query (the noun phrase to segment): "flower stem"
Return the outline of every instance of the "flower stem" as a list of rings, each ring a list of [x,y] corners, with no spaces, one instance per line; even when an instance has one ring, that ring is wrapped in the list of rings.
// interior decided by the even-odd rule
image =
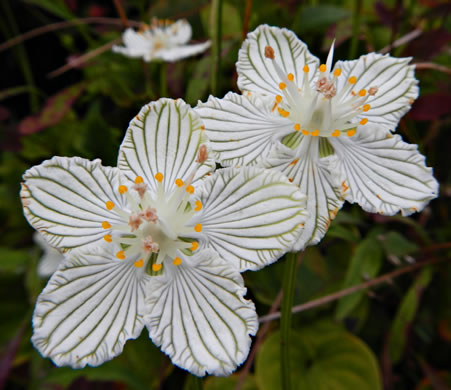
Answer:
[[[349,59],[351,60],[356,58],[359,39],[360,29],[360,19],[362,8],[362,0],[354,0],[353,20],[352,25],[352,37],[349,52]]]
[[[281,320],[280,324],[281,334],[281,368],[282,390],[291,390],[291,380],[290,359],[289,352],[291,327],[292,309],[295,286],[297,266],[297,253],[287,253],[285,261],[282,287],[283,293],[281,308]]]
[[[210,19],[212,44],[211,51],[210,81],[211,93],[212,95],[217,96],[219,87],[220,63],[221,57],[221,39],[222,31],[221,33],[222,10],[222,0],[212,0],[211,6],[211,10]]]
[[[189,383],[187,387],[188,390],[202,390],[203,388],[202,383],[202,379],[199,377],[192,375],[190,375],[189,379]]]
[[[160,65],[160,97],[168,97],[167,80],[167,65],[165,62],[161,62]]]

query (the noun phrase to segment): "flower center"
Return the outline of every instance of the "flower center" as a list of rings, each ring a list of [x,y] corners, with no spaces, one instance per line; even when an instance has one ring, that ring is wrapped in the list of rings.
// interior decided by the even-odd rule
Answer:
[[[374,96],[378,92],[378,87],[372,87],[367,91],[363,89],[357,92],[352,89],[358,80],[355,76],[350,77],[345,85],[341,90],[337,92],[337,81],[341,74],[341,69],[336,68],[331,75],[331,69],[333,53],[333,46],[332,44],[326,63],[320,66],[318,78],[313,89],[308,78],[311,71],[308,65],[303,66],[302,79],[296,83],[293,73],[286,74],[279,65],[275,57],[274,50],[270,45],[265,47],[265,57],[272,61],[280,81],[279,86],[282,94],[276,96],[273,110],[277,109],[280,115],[293,121],[293,127],[295,131],[301,131],[303,135],[327,137],[337,137],[342,135],[353,136],[358,125],[365,125],[369,119],[364,118],[357,122],[355,118],[372,108],[366,102],[370,96]],[[303,86],[298,89],[298,85]]]

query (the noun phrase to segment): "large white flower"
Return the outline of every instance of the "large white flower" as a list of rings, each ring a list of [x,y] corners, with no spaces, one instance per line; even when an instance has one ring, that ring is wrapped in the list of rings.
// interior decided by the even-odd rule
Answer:
[[[167,62],[174,62],[184,58],[196,55],[203,52],[210,47],[211,42],[207,41],[202,43],[187,45],[187,42],[191,39],[192,31],[190,24],[184,19],[172,23],[167,20],[158,21],[157,19],[153,19],[151,26],[145,26],[137,32],[131,28],[126,29],[122,37],[124,46],[113,45],[112,51],[131,57],[141,57],[147,62],[154,60],[161,60]]]
[[[253,303],[244,299],[245,290],[240,271],[259,268],[274,261],[290,248],[297,239],[305,221],[305,196],[279,172],[253,167],[225,169],[212,173],[216,163],[209,157],[203,126],[196,113],[181,100],[161,99],[144,107],[131,123],[120,149],[117,168],[103,167],[100,162],[74,158],[56,157],[26,171],[21,195],[26,217],[50,244],[67,252],[67,259],[53,276],[38,300],[34,316],[33,343],[43,355],[51,357],[56,364],[77,367],[100,364],[120,353],[126,340],[137,337],[145,324],[152,339],[178,365],[198,375],[209,373],[225,376],[247,357],[251,336],[257,331],[257,318]]]
[[[302,249],[305,243],[314,244],[320,240],[345,200],[359,203],[366,211],[392,215],[400,211],[405,215],[421,210],[431,199],[437,197],[438,186],[416,145],[405,144],[400,136],[391,134],[403,114],[409,110],[411,104],[418,94],[417,81],[409,58],[398,58],[372,53],[353,61],[339,61],[332,68],[333,44],[325,64],[319,65],[319,60],[310,54],[305,44],[290,30],[262,25],[248,35],[240,50],[237,65],[239,87],[244,95],[229,93],[222,99],[211,97],[206,104],[199,103],[196,109],[203,120],[213,149],[221,163],[226,166],[249,165],[261,165],[281,171],[307,195],[308,221],[295,249]]]

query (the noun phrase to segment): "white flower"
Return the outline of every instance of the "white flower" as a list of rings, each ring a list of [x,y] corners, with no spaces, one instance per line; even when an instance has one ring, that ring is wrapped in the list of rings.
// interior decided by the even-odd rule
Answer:
[[[244,95],[229,93],[222,100],[211,97],[206,104],[199,103],[197,110],[204,122],[212,148],[221,163],[226,166],[244,165],[261,165],[281,171],[306,194],[309,217],[301,237],[294,249],[299,250],[306,244],[315,244],[320,240],[345,200],[359,203],[365,211],[391,215],[401,211],[404,216],[423,209],[429,201],[437,196],[438,186],[431,169],[425,166],[424,158],[417,150],[417,146],[404,143],[400,136],[391,134],[402,115],[407,112],[418,93],[417,81],[414,77],[414,66],[408,65],[410,58],[398,58],[371,53],[352,61],[339,61],[332,68],[333,44],[325,64],[319,66],[319,60],[308,52],[306,45],[290,30],[262,25],[248,35],[239,52],[238,71],[238,85]]]
[[[38,275],[42,278],[47,278],[53,274],[57,269],[60,264],[64,259],[63,254],[57,249],[49,245],[42,235],[37,232],[33,233],[33,239],[36,244],[43,250],[43,254],[39,261],[38,265],[37,270]]]
[[[51,245],[69,251],[67,259],[51,279],[38,300],[33,320],[34,328],[33,343],[44,356],[51,357],[56,364],[73,366],[98,365],[120,353],[126,340],[137,337],[145,324],[153,341],[169,355],[174,363],[198,375],[210,374],[227,375],[247,357],[251,335],[255,334],[258,324],[253,303],[244,299],[245,290],[240,270],[260,268],[274,261],[290,248],[299,235],[305,220],[305,197],[280,172],[253,167],[224,169],[211,174],[216,164],[209,155],[203,127],[196,113],[181,100],[161,99],[144,107],[130,125],[120,149],[117,168],[103,167],[100,162],[74,158],[56,157],[26,171],[21,195],[26,217]]]
[[[173,23],[166,20],[159,21],[154,18],[151,26],[146,26],[138,32],[129,27],[123,34],[123,42],[124,46],[113,46],[112,51],[131,57],[141,57],[147,62],[154,60],[161,60],[167,62],[174,62],[184,58],[196,55],[205,51],[210,47],[211,42],[207,41],[199,44],[186,45],[191,38],[192,30],[190,25],[184,18]]]

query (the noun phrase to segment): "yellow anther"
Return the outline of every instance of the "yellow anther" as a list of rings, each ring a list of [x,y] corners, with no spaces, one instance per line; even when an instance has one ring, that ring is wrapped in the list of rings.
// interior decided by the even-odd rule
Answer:
[[[282,82],[280,84],[279,82],[279,87],[282,91],[283,90],[286,88],[286,84]]]
[[[111,226],[107,221],[103,221],[102,223],[102,227],[105,229],[107,229],[111,228]]]
[[[201,202],[198,200],[195,201],[195,206],[194,210],[197,211],[198,211],[202,210],[203,206]]]
[[[314,136],[319,136],[319,130],[318,129],[314,129],[316,130],[312,131],[311,135]]]
[[[307,73],[309,72],[309,66],[308,65],[304,65],[303,70],[306,74]]]
[[[322,72],[326,72],[327,68],[325,64],[322,64],[319,69],[321,73]]]
[[[108,210],[112,210],[115,206],[115,204],[113,202],[109,201],[108,200],[105,204],[105,205]]]
[[[173,260],[173,264],[176,266],[178,266],[182,263],[182,259],[178,257],[175,257]]]
[[[194,241],[193,240],[190,250],[193,251],[197,250],[199,246],[198,242]]]
[[[138,268],[139,268],[143,267],[144,263],[144,261],[142,258],[134,262],[134,266]]]
[[[288,79],[289,81],[293,81],[294,79],[294,75],[291,73],[288,74]]]
[[[301,128],[300,124],[295,124],[294,126],[294,130],[297,131],[299,131]]]
[[[333,74],[336,78],[337,77],[341,75],[341,70],[342,69],[338,68],[334,70]]]
[[[283,118],[284,116],[285,118],[289,116],[291,114],[287,111],[283,110],[281,114]]]
[[[298,163],[299,159],[296,159],[294,160],[288,165],[292,166],[296,165]]]
[[[360,122],[360,125],[365,125],[368,121],[368,119],[367,118],[363,118]]]
[[[201,125],[200,128],[201,130],[205,130],[205,126],[203,125]]]
[[[347,131],[347,136],[351,137],[355,135],[356,134],[356,130],[354,129],[350,130]]]
[[[116,253],[116,257],[121,260],[124,260],[126,257],[123,250],[120,251]]]
[[[308,131],[305,129],[303,129],[302,132],[303,135],[309,135],[310,134],[309,131]]]
[[[161,270],[162,266],[162,264],[155,263],[153,264],[152,265],[152,271],[157,272]]]
[[[137,176],[135,179],[135,184],[139,184],[143,183],[143,178],[141,176]]]
[[[190,194],[193,194],[194,192],[194,187],[192,185],[188,185],[185,190]]]
[[[358,79],[354,76],[353,76],[349,78],[348,81],[350,84],[355,84],[357,80]]]
[[[202,224],[199,223],[194,226],[194,230],[197,232],[201,232],[202,230]]]
[[[368,104],[365,104],[363,107],[363,111],[365,112],[370,111],[368,110],[372,107]]]
[[[366,95],[366,91],[367,90],[363,89],[359,91],[359,96],[363,97],[364,96]]]
[[[341,132],[338,130],[334,130],[336,131],[332,132],[331,136],[335,137],[339,137]]]
[[[179,187],[182,187],[184,184],[184,182],[179,178],[175,180],[175,184]]]
[[[163,177],[164,177],[162,173],[158,172],[155,176],[155,178],[158,182],[162,182],[163,181]]]
[[[128,188],[126,186],[122,185],[120,185],[118,189],[118,190],[120,194],[125,194],[123,193],[127,192]]]
[[[112,236],[109,234],[108,234],[104,236],[104,240],[107,242],[111,243],[112,241]]]
[[[277,95],[275,99],[277,103],[281,103],[282,101],[282,96],[281,95]]]

